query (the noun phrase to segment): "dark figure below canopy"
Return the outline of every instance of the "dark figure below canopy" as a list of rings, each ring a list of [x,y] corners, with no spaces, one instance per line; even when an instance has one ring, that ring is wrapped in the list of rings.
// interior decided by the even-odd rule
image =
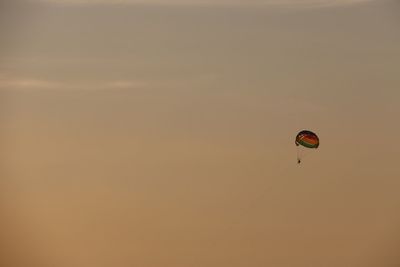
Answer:
[[[298,147],[297,152],[297,160],[298,164],[300,164],[302,159],[305,155],[308,150],[311,149],[315,149],[319,147],[319,139],[317,135],[311,131],[307,130],[303,130],[297,134],[295,141],[296,146]]]

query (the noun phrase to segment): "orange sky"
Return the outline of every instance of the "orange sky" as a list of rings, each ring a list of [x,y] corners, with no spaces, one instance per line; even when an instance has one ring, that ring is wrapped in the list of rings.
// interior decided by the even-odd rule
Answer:
[[[5,0],[0,2],[0,32],[2,36],[0,55],[0,142],[1,185],[0,260],[6,267],[125,267],[138,266],[142,267],[353,266],[400,266],[400,214],[399,119],[400,5],[395,1],[292,1],[258,0],[244,4],[238,1],[143,1],[133,0],[112,4],[108,1]],[[296,163],[295,135],[302,129],[314,130],[321,139],[320,148],[307,156],[299,167]]]

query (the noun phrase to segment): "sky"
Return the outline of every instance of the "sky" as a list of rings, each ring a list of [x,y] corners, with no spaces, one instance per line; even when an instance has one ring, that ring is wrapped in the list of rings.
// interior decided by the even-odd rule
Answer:
[[[400,195],[399,141],[400,89],[400,4],[393,0],[255,0],[251,1],[149,0],[110,1],[106,0],[0,0],[0,201],[0,263],[9,267],[132,267],[221,267],[270,266],[284,267],[337,266],[400,266]],[[295,135],[304,128],[319,134],[321,144],[317,150],[309,152],[300,165],[296,163]]]

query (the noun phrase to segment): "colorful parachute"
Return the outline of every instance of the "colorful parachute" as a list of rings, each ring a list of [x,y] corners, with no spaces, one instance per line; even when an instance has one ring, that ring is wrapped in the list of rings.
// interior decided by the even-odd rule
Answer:
[[[304,157],[305,153],[304,149],[315,149],[319,147],[319,140],[318,136],[314,133],[305,129],[297,134],[295,141],[296,146],[298,147],[297,152],[297,162],[301,164],[301,159]]]

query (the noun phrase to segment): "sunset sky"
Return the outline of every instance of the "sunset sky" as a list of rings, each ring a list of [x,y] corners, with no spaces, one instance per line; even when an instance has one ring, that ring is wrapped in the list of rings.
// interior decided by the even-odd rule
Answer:
[[[8,267],[371,267],[400,267],[400,2],[395,0],[122,0],[0,0],[0,265]],[[300,165],[296,164],[295,135],[302,129],[312,130],[320,136],[320,148],[310,152]]]

